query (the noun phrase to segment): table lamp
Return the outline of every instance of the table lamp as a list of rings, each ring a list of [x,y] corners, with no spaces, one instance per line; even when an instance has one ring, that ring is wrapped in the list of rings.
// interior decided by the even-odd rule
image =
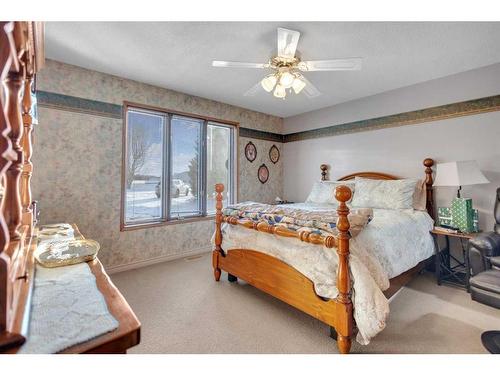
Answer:
[[[461,198],[460,194],[462,186],[489,183],[488,179],[481,172],[476,161],[471,160],[469,161],[460,161],[437,164],[436,177],[434,186],[450,186],[457,187],[457,197],[452,200],[451,208],[442,207],[438,207],[438,218],[441,226],[448,226],[458,229],[462,232],[471,232],[479,230],[478,223],[478,211],[473,209],[472,199]]]
[[[484,176],[475,160],[471,160],[467,161],[457,161],[437,164],[436,175],[436,179],[433,186],[452,186],[457,187],[457,198],[461,198],[460,194],[462,186],[489,183],[490,181]]]

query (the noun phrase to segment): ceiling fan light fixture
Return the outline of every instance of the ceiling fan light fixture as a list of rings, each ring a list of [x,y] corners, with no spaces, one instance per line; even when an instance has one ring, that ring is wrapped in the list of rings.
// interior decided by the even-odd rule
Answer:
[[[289,88],[293,86],[292,85],[294,81],[294,75],[288,71],[285,71],[281,73],[280,76],[279,84],[285,88]]]
[[[295,94],[299,94],[306,85],[306,83],[300,77],[296,77],[293,82],[292,87],[295,93]]]
[[[303,91],[308,98],[315,98],[322,94],[306,77],[306,72],[345,71],[349,71],[360,70],[362,66],[362,58],[358,57],[329,59],[327,60],[302,60],[302,54],[298,53],[297,47],[300,36],[300,32],[283,28],[277,28],[277,51],[276,55],[271,56],[267,63],[224,61],[215,60],[211,64],[216,67],[235,68],[270,69],[264,78],[254,85],[251,89],[244,93],[244,96],[253,96],[262,91],[261,87],[267,92],[271,93],[278,98],[284,99],[288,93],[294,92],[296,95]]]
[[[277,77],[273,74],[274,75],[269,75],[262,79],[261,84],[265,91],[266,90],[267,92],[271,92],[274,88],[277,82]]]
[[[286,94],[286,90],[285,89],[281,84],[277,84],[273,94],[276,98],[285,98]]]

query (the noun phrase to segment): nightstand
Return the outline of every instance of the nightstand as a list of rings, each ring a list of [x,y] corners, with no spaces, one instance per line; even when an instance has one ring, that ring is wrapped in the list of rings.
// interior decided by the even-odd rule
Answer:
[[[469,292],[469,286],[470,270],[468,250],[468,241],[478,235],[480,233],[454,233],[435,228],[430,232],[433,237],[435,246],[435,273],[438,285],[444,282],[464,287]],[[462,249],[462,259],[457,259],[450,251],[450,237],[459,239]],[[446,247],[440,248],[438,240],[439,236],[444,236],[446,241]]]

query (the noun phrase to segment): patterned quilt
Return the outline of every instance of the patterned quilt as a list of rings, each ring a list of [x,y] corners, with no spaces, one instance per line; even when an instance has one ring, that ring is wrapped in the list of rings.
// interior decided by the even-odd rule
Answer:
[[[294,231],[305,231],[322,235],[337,235],[338,231],[336,227],[336,222],[338,218],[335,206],[330,209],[323,208],[319,209],[314,209],[311,207],[295,207],[292,205],[274,205],[252,202],[244,202],[227,207],[223,211],[224,215],[258,221],[264,221],[272,225],[282,226]],[[373,216],[373,209],[354,209],[349,213],[348,218],[351,226],[350,229],[351,236],[355,236],[366,226]]]

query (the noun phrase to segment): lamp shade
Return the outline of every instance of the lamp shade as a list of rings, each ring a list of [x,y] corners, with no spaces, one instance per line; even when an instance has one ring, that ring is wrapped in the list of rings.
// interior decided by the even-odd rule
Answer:
[[[436,175],[436,179],[433,186],[453,186],[455,187],[469,185],[482,184],[490,182],[483,174],[480,170],[476,161],[474,160],[470,160],[468,161],[459,161],[437,164]]]

